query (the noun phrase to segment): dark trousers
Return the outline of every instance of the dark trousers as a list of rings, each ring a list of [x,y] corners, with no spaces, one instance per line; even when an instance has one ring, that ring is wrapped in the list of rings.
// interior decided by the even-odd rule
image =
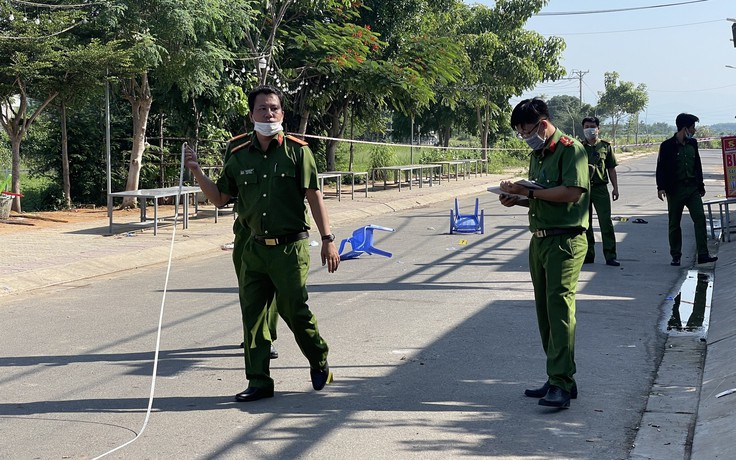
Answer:
[[[670,252],[671,256],[678,258],[682,256],[682,242],[681,219],[685,207],[687,207],[691,218],[693,222],[697,251],[697,255],[708,255],[706,222],[703,207],[702,199],[695,185],[679,186],[674,193],[667,193],[668,218],[669,222],[668,228]]]

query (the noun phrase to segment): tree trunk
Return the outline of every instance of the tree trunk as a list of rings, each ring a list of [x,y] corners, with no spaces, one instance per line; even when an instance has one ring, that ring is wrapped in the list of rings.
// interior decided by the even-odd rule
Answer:
[[[354,137],[354,121],[353,117],[354,111],[352,108],[350,111],[350,140],[351,140],[349,148],[349,160],[348,171],[352,171],[354,162],[354,143],[352,142]]]
[[[19,103],[17,112],[14,110],[11,102],[7,100],[2,100],[7,103],[6,111],[0,111],[0,123],[8,135],[11,143],[12,157],[12,165],[11,172],[12,176],[11,185],[11,193],[20,194],[20,147],[22,139],[28,131],[35,120],[45,109],[58,94],[58,92],[51,93],[46,99],[33,113],[30,117],[27,117],[28,103],[28,96],[25,88],[25,84],[21,79],[17,79]],[[11,208],[17,212],[22,212],[21,204],[19,196],[15,196],[12,203]]]
[[[139,83],[135,78],[131,78],[124,90],[124,97],[131,103],[132,111],[133,130],[132,147],[128,175],[125,190],[128,191],[137,190],[139,186],[141,168],[146,139],[146,132],[148,117],[152,103],[152,97],[148,81],[148,74],[144,72]],[[131,197],[124,197],[121,207],[135,207],[136,203],[136,199]]]
[[[22,132],[18,133],[14,133],[14,135],[10,137],[12,154],[12,163],[11,172],[12,176],[11,185],[11,192],[18,194],[20,191],[20,148],[22,137]],[[14,196],[11,209],[19,213],[22,212],[21,204],[19,196]]]
[[[67,119],[66,104],[62,101],[60,106],[61,130],[61,152],[62,174],[64,201],[65,208],[71,208],[70,172],[69,167],[68,144]]]
[[[297,132],[300,134],[306,134],[306,131],[310,114],[310,110],[303,110],[300,115],[300,120],[298,130]]]
[[[326,155],[327,171],[333,171],[336,169],[335,164],[335,158],[338,141],[332,140],[328,140],[327,143]],[[330,138],[336,138],[340,137],[341,130],[340,115],[338,110],[338,112],[330,114],[331,122],[332,122],[328,134]]]

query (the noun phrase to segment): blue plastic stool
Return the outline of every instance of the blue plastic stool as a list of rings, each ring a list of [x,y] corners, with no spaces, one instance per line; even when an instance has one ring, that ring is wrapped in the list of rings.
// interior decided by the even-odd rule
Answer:
[[[373,246],[373,231],[378,230],[392,232],[396,231],[394,229],[375,225],[369,225],[356,229],[353,233],[351,237],[342,240],[339,248],[340,258],[342,260],[358,258],[362,254],[375,254],[388,257],[392,257],[392,253],[378,249]],[[350,243],[351,250],[343,254],[346,243]]]
[[[458,205],[458,201],[456,197],[455,202],[455,209],[450,211],[450,234],[457,233],[475,233],[479,232],[484,235],[484,211],[481,209],[479,215],[479,199],[476,197],[475,204],[474,214],[460,214]]]

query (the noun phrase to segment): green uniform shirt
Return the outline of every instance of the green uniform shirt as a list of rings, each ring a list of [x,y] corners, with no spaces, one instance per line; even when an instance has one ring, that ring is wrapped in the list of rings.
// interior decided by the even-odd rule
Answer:
[[[613,151],[609,142],[602,140],[593,145],[589,144],[586,139],[583,145],[588,155],[588,164],[592,166],[590,173],[591,185],[603,185],[609,183],[608,170],[614,168],[618,165]]]
[[[676,161],[676,167],[675,176],[677,181],[680,182],[692,181],[695,177],[694,168],[695,170],[695,149],[689,144],[678,144],[678,153]]]
[[[557,129],[541,150],[533,151],[530,156],[529,179],[538,183],[545,188],[550,188],[562,185],[570,187],[578,187],[585,190],[578,201],[574,203],[558,203],[537,199],[529,199],[529,229],[533,232],[537,230],[557,228],[579,228],[588,229],[589,188],[588,157],[584,148],[580,142],[566,135]]]
[[[301,232],[310,228],[309,218],[304,200],[306,189],[318,189],[318,181],[316,163],[308,146],[303,142],[293,138],[285,137],[282,132],[274,136],[266,151],[262,151],[254,133],[248,140],[228,148],[230,155],[225,164],[222,175],[217,182],[218,189],[223,193],[238,197],[238,219],[256,235],[263,236],[279,236]]]

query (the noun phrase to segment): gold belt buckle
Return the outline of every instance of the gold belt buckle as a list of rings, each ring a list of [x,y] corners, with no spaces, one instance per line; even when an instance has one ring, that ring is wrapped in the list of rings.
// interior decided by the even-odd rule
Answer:
[[[266,238],[263,240],[266,246],[276,246],[278,243],[278,239],[274,238]]]

